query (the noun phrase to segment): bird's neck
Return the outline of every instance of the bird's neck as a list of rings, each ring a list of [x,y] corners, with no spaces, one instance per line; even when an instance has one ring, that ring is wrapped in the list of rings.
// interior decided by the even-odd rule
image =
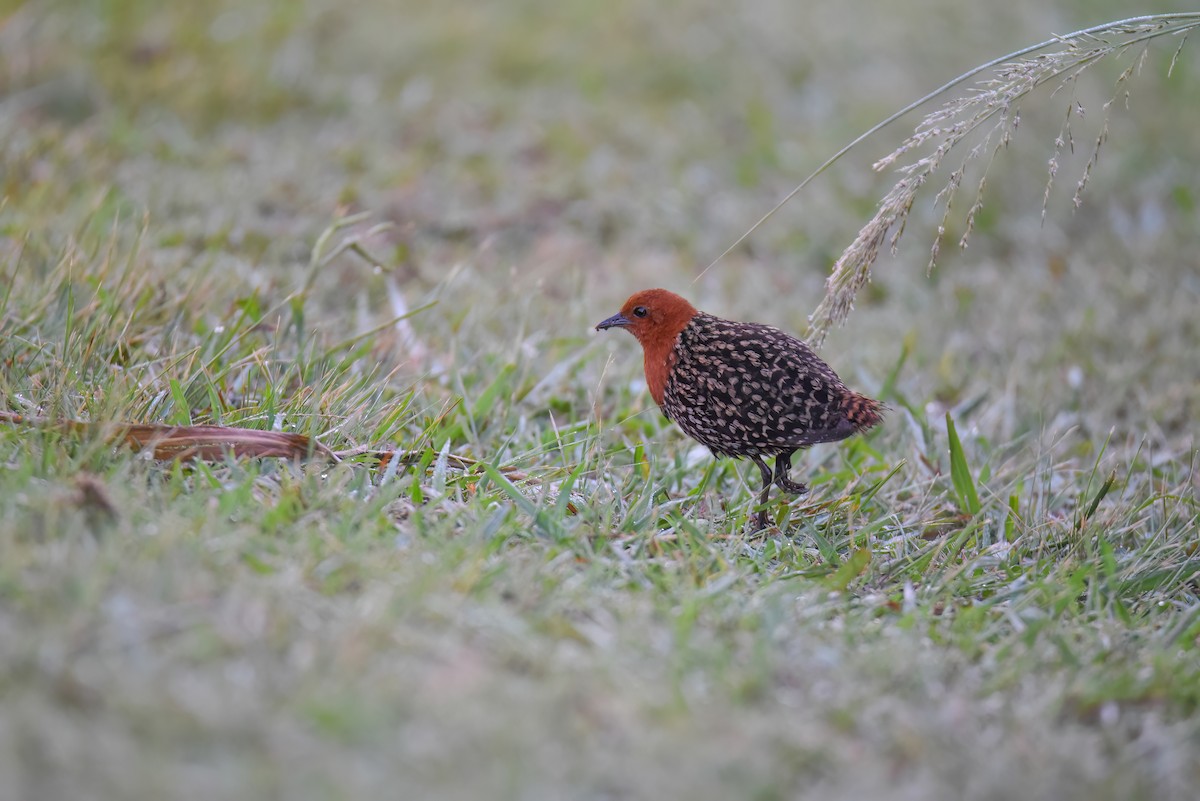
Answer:
[[[649,336],[643,337],[641,342],[644,355],[644,369],[648,387],[652,396],[657,404],[662,406],[666,387],[677,360],[677,347],[688,322],[670,328],[663,328]]]
[[[673,342],[669,347],[644,347],[644,366],[647,383],[650,393],[657,404],[662,406],[666,386],[672,369],[676,360]]]

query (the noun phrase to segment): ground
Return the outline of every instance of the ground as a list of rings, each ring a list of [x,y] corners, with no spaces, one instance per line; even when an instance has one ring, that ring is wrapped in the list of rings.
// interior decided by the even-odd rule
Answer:
[[[0,796],[7,798],[706,798],[1189,799],[1200,780],[1200,573],[1198,488],[1199,320],[1200,44],[1152,41],[1140,71],[1118,82],[1140,50],[1107,59],[1070,88],[1026,98],[1013,142],[995,157],[967,249],[957,248],[980,176],[968,171],[936,269],[926,272],[942,175],[918,201],[895,256],[885,251],[847,321],[820,351],[848,383],[891,407],[876,432],[796,456],[794,475],[814,488],[808,499],[770,504],[777,528],[749,530],[758,473],[751,464],[713,460],[663,419],[645,389],[636,342],[591,329],[637,288],[667,286],[711,313],[805,332],[831,266],[896,178],[870,170],[920,119],[910,116],[853,151],[714,267],[703,269],[825,158],[892,111],[986,59],[1129,12],[1116,3],[786,2],[437,4],[358,2],[69,3],[0,1],[0,410],[44,422],[0,425]],[[340,463],[264,459],[166,463],[112,444],[113,423],[232,425],[312,435],[344,457]],[[1106,136],[1078,208],[1072,197],[1103,130]],[[1063,156],[1042,214],[1056,136]]]

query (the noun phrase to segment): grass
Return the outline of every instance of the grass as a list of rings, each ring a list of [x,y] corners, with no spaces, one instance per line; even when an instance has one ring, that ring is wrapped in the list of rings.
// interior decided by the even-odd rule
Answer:
[[[802,330],[829,269],[883,194],[867,163],[842,161],[697,281],[700,271],[817,162],[898,104],[995,53],[1089,24],[1072,4],[970,9],[932,1],[921,15],[852,14],[840,4],[658,7],[627,0],[600,14],[586,4],[503,4],[454,15],[381,3],[217,3],[206,11],[121,0],[84,9],[50,2],[0,10],[0,411],[91,426],[0,426],[0,794],[5,797],[568,798],[1190,798],[1200,774],[1200,572],[1197,444],[1195,142],[1199,65],[1193,45],[1149,54],[1101,160],[1057,149],[1059,98],[1040,116],[1027,99],[1020,135],[994,164],[966,254],[943,252],[930,280],[921,241],[860,291],[850,326],[831,332],[823,353],[852,386],[885,399],[892,411],[877,432],[796,458],[813,494],[789,506],[772,496],[779,531],[751,535],[756,470],[705,456],[663,420],[644,389],[635,343],[590,332],[635,288],[668,285],[711,312]],[[120,423],[234,426],[315,436],[342,459],[163,462],[112,444]],[[968,220],[916,203],[906,220],[910,239],[959,241]],[[1098,63],[1074,90],[1098,108],[1128,65]],[[1051,157],[1066,201],[1042,208]],[[1088,170],[1089,191],[1073,212],[1071,169]],[[927,26],[953,17],[960,35],[939,36]]]

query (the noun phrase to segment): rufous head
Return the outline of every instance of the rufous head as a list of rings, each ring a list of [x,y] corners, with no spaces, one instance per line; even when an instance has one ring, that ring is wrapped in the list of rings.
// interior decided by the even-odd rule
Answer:
[[[617,327],[624,328],[634,335],[644,347],[662,341],[669,342],[672,347],[676,337],[698,312],[686,299],[667,290],[658,288],[639,291],[628,298],[619,312],[596,325],[596,331]]]
[[[666,385],[675,361],[674,348],[680,333],[697,314],[697,310],[685,299],[665,289],[649,289],[635,293],[627,299],[620,312],[602,321],[596,327],[597,331],[617,327],[624,328],[636,337],[643,349],[645,375],[652,396],[661,406]]]

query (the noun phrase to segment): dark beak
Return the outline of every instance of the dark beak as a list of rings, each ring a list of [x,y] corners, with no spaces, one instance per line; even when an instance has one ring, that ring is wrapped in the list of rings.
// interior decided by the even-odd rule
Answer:
[[[595,326],[595,330],[603,330],[615,327],[625,327],[631,324],[629,320],[619,313],[604,320]]]

